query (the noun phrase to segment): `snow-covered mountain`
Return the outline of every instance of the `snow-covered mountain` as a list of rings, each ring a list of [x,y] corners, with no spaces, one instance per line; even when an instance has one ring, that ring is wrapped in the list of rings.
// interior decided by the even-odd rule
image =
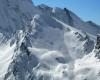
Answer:
[[[33,4],[31,0],[0,0],[0,80],[100,80],[100,50],[100,40],[98,35],[97,42],[96,41],[97,34],[99,34],[100,26],[97,25],[91,21],[85,22],[79,18],[79,17],[69,10],[65,8],[63,9],[59,8],[55,8],[47,7],[49,6],[43,4],[36,6]]]

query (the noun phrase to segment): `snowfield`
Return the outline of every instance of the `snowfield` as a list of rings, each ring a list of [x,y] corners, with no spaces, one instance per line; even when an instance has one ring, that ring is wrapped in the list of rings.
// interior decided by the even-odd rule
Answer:
[[[91,21],[85,22],[79,18],[79,17],[69,10],[65,8],[64,9],[47,7],[49,6],[43,4],[36,6],[33,4],[31,0],[12,0],[14,1],[8,0],[0,0],[0,80],[100,80],[100,48],[97,49],[95,46],[100,46],[100,41],[96,40],[97,36],[100,32],[100,26],[97,25]]]

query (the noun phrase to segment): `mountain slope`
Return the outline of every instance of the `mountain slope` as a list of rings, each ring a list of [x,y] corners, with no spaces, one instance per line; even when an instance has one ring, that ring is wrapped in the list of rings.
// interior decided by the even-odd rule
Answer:
[[[99,32],[99,26],[92,23],[88,22],[87,23],[83,21],[77,16],[66,8],[62,9],[58,8],[52,8],[42,4],[42,5],[37,6],[33,5],[32,1],[30,0],[12,0],[14,1],[8,0],[1,0],[0,3],[0,33],[0,80],[99,80],[99,72],[100,68],[99,63],[100,65],[99,59],[96,57],[99,52],[99,49],[95,49],[94,47],[96,40],[96,36]],[[94,75],[95,76],[91,77],[90,77],[93,73]],[[96,67],[94,67],[93,63],[95,63]],[[88,62],[89,64],[91,66],[88,66]]]

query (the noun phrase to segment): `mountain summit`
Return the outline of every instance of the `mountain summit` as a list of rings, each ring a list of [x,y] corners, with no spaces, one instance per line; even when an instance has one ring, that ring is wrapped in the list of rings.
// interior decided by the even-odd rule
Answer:
[[[100,26],[99,26],[94,23],[90,21],[86,22],[82,20],[76,15],[71,11],[65,8],[63,9],[57,7],[53,8],[43,4],[36,6],[33,4],[31,0],[0,0],[0,80],[99,80],[100,78],[100,59],[99,61],[100,54],[99,56],[100,51],[97,47],[99,46],[99,42],[97,34],[99,34],[100,32]]]

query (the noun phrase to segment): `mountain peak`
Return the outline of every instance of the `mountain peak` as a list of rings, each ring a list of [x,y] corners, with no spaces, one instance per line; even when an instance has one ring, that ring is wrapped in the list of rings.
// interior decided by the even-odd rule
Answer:
[[[45,8],[51,8],[45,4],[41,4],[37,6],[40,6],[38,7]]]

